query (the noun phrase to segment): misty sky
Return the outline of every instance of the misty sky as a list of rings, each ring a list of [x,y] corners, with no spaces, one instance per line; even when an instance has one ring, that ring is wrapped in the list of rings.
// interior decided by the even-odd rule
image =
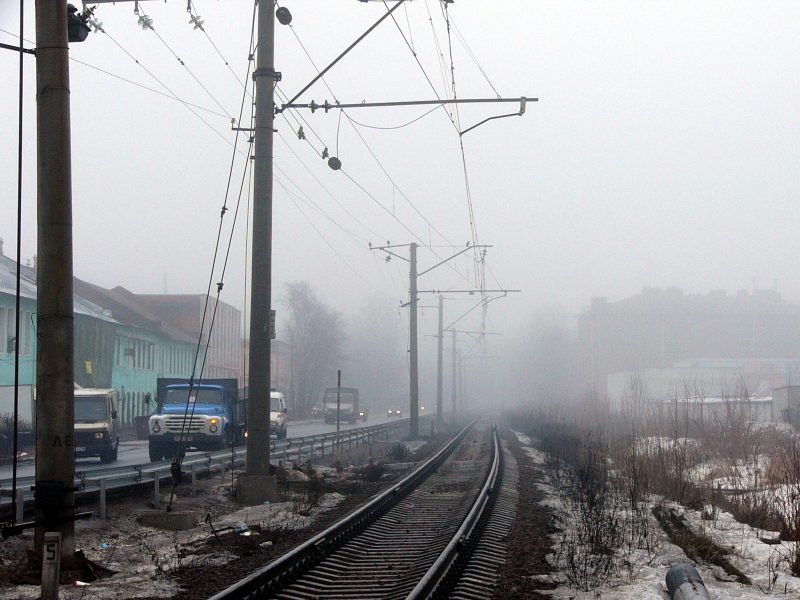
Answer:
[[[524,116],[493,121],[463,136],[479,241],[489,245],[487,283],[525,291],[490,306],[489,327],[503,332],[528,319],[535,306],[558,304],[577,312],[594,295],[622,298],[648,285],[681,287],[688,292],[774,286],[790,299],[800,300],[800,280],[797,276],[800,157],[800,4],[793,2],[566,2],[458,0],[449,7],[454,24],[500,95],[539,97]],[[205,290],[232,152],[230,116],[238,117],[247,62],[252,1],[195,1],[210,39],[229,63],[234,75],[202,32],[193,30],[183,0],[140,3],[153,19],[156,33],[138,28],[132,2],[100,6],[96,14],[109,35],[99,33],[70,48],[75,252],[75,275],[106,287],[122,285],[136,292],[200,292]],[[370,252],[366,243],[432,243],[436,249],[419,248],[421,271],[451,253],[448,242],[462,246],[471,236],[458,137],[444,110],[438,110],[400,130],[357,127],[337,112],[303,113],[309,144],[297,138],[295,117],[277,119],[274,227],[274,285],[279,298],[283,282],[305,279],[339,310],[350,314],[377,295],[395,306],[408,295],[407,263]],[[333,93],[320,82],[300,99],[349,102],[430,99],[434,94],[394,23],[388,20],[331,71],[326,80]],[[293,29],[320,69],[386,11],[384,4],[341,0],[284,0],[293,13]],[[18,55],[0,51],[0,71],[5,75],[0,107],[0,234],[10,256],[15,242]],[[415,0],[395,13],[439,95],[446,95],[439,49],[450,86],[446,25],[437,0]],[[35,253],[35,63],[26,56],[23,257]],[[294,96],[316,73],[290,28],[276,24],[276,68],[283,73],[282,91]],[[493,97],[495,93],[452,31],[458,97]],[[244,304],[245,196],[235,234],[223,300],[240,307]],[[399,126],[427,112],[419,108],[355,109],[347,114],[364,125]],[[467,254],[454,271],[442,266],[420,280],[420,289],[465,288],[472,276]],[[0,41],[13,44],[18,22],[16,2],[0,1]],[[511,104],[462,108],[463,126],[517,108]],[[345,173],[331,171],[317,153],[325,146],[342,160]],[[235,208],[245,149],[241,146],[228,207]],[[183,103],[105,74],[97,68],[202,107],[189,110]],[[26,37],[35,39],[33,2],[27,2]],[[421,335],[435,328],[434,311],[426,311]],[[462,313],[473,301],[467,298],[452,302],[452,314]]]

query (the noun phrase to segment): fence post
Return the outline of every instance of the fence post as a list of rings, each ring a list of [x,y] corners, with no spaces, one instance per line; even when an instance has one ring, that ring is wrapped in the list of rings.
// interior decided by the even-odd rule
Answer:
[[[15,514],[16,523],[22,523],[24,519],[24,490],[21,488],[17,488],[16,493],[16,516]]]
[[[107,517],[107,507],[106,484],[106,480],[101,478],[99,482],[100,518],[105,520]]]
[[[159,490],[160,482],[160,475],[158,470],[153,472],[154,484],[154,500],[153,502],[155,510],[160,508],[160,488]]]

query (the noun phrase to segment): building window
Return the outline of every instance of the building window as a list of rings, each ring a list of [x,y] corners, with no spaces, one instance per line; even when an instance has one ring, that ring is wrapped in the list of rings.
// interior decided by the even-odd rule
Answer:
[[[7,346],[6,325],[6,315],[7,309],[0,307],[0,353],[6,353]]]
[[[31,355],[31,333],[33,325],[33,313],[25,312],[24,315],[25,319],[24,320],[25,325],[24,328],[24,340],[23,351],[24,355],[29,356]]]

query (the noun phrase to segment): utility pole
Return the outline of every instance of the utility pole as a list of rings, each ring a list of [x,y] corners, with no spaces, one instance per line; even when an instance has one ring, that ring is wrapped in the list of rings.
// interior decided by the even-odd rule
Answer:
[[[380,250],[387,254],[409,262],[409,302],[403,306],[410,306],[410,360],[409,377],[410,399],[410,426],[409,437],[414,440],[418,435],[419,403],[418,372],[418,344],[417,321],[418,296],[419,292],[417,282],[420,277],[466,252],[478,248],[490,248],[490,245],[473,245],[467,244],[465,248],[442,260],[422,272],[417,272],[417,243],[377,246],[369,244],[370,250]],[[409,255],[408,259],[394,252],[393,248],[409,246]],[[471,293],[481,292],[481,289],[471,290]]]
[[[454,328],[452,331],[452,374],[451,397],[452,411],[455,419],[457,404],[457,372],[456,368],[457,364],[457,333]]]
[[[61,532],[61,560],[73,559],[75,546],[74,533],[74,376],[73,369],[74,341],[72,238],[70,103],[68,52],[68,14],[66,1],[36,0],[37,148],[37,256],[37,328],[38,332],[36,426],[35,512],[36,518],[35,549],[41,549],[45,532]]]
[[[410,400],[410,414],[409,435],[410,439],[416,439],[418,435],[419,407],[418,364],[417,306],[418,302],[417,285],[417,243],[410,243],[410,289],[409,294],[410,318],[410,361],[409,378]]]
[[[245,473],[240,475],[237,482],[238,500],[245,504],[260,504],[267,500],[274,500],[276,492],[276,477],[270,474],[270,454],[269,409],[270,405],[271,345],[270,333],[273,160],[274,87],[280,76],[274,71],[274,35],[275,19],[273,1],[260,0],[258,4],[258,39],[257,62],[253,77],[255,86],[254,179],[251,287],[249,378],[247,417],[248,436]]]
[[[443,408],[442,404],[443,386],[442,376],[443,364],[443,305],[444,297],[439,294],[438,315],[437,357],[437,397],[436,414],[437,422],[441,423],[443,419]]]

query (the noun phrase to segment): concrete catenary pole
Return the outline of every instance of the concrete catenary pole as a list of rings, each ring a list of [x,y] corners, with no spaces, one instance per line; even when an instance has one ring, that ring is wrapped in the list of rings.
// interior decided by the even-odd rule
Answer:
[[[454,328],[452,331],[452,374],[451,397],[452,412],[455,419],[456,412],[457,396],[457,352],[456,348],[457,344],[457,333]]]
[[[273,146],[274,87],[278,78],[274,69],[274,1],[260,0],[258,4],[258,44],[256,69],[253,74],[256,96],[253,217],[251,289],[249,376],[247,416],[248,429],[246,471],[238,478],[238,499],[245,504],[260,504],[275,497],[276,489],[276,478],[270,475],[270,456],[269,419],[271,366],[270,361],[271,260],[272,240]]]
[[[438,314],[437,359],[437,399],[436,412],[437,422],[441,422],[443,417],[443,332],[443,303],[444,299],[442,295],[439,295]]]
[[[74,352],[70,112],[67,12],[67,1],[36,0],[37,148],[37,326],[36,479],[35,512],[39,525],[36,530],[35,545],[40,550],[45,531],[61,532],[61,559],[70,559],[74,554],[74,521],[69,519],[74,507],[73,487],[74,473],[74,390],[73,357]]]
[[[410,364],[410,411],[409,438],[414,439],[418,438],[419,399],[418,368],[418,350],[417,317],[418,294],[417,279],[417,243],[410,243],[410,250]]]

